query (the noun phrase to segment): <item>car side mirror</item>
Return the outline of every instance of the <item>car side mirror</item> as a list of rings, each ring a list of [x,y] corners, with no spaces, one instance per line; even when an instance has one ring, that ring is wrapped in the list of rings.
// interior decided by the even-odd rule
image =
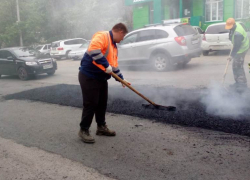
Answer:
[[[14,60],[14,58],[10,56],[6,58],[8,59],[6,60]]]

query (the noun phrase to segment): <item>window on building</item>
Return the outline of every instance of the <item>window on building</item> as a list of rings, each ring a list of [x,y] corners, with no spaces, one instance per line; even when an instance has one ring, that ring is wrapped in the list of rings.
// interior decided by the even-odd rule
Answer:
[[[250,17],[250,0],[236,0],[235,3],[235,19],[244,19]]]
[[[223,19],[223,0],[206,0],[206,21],[222,21]]]

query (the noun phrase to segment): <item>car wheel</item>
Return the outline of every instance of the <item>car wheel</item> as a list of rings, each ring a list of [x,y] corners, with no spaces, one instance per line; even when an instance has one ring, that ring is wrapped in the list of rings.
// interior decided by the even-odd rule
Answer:
[[[158,54],[153,55],[153,66],[156,71],[162,71],[167,70],[170,66],[170,61],[166,54],[162,53],[158,53]]]
[[[1,73],[0,75],[0,80],[1,78]]]
[[[29,76],[26,69],[24,67],[20,67],[18,70],[18,75],[20,79],[24,81],[27,80],[28,80]]]
[[[47,73],[50,77],[51,76],[55,74],[55,70],[52,71]]]
[[[66,58],[69,59],[69,56],[68,55],[70,51],[67,51],[66,54]]]
[[[203,55],[206,56],[208,56],[209,52],[210,51],[203,51]]]

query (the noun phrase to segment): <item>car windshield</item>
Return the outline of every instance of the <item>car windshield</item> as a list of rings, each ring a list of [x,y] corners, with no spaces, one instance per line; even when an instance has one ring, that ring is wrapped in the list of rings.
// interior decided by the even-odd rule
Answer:
[[[225,29],[225,24],[220,24],[222,25],[216,25],[208,27],[206,31],[206,34],[220,34],[229,33],[229,30]]]
[[[83,43],[80,47],[81,48],[88,48],[89,44],[89,42],[87,42]]]
[[[25,57],[36,56],[40,54],[40,52],[33,48],[26,47],[22,47],[24,48],[14,49],[14,53],[18,56],[21,57]]]

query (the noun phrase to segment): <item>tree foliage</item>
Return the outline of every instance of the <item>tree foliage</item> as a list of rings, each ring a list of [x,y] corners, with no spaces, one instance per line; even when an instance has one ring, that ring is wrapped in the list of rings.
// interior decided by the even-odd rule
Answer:
[[[19,29],[22,32],[24,45],[28,46],[33,44],[50,43],[56,40],[79,37],[90,39],[94,32],[101,30],[109,30],[116,22],[123,22],[127,24],[131,22],[131,16],[127,15],[131,10],[124,5],[124,0],[117,0],[113,1],[107,0],[19,0],[21,22],[17,23],[16,0],[1,0],[0,7],[0,46],[2,47],[19,46]]]

